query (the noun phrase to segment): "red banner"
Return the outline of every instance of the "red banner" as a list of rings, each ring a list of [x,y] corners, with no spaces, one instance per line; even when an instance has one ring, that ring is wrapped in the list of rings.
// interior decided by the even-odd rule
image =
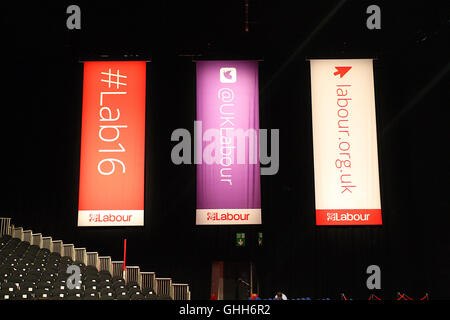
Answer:
[[[146,61],[102,61],[102,62],[84,62],[84,78],[81,143],[79,193],[78,226],[140,226],[144,225],[145,133],[145,101],[146,79]]]

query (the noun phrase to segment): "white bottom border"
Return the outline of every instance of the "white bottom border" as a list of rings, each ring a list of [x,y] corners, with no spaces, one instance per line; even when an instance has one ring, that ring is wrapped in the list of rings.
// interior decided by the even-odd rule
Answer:
[[[256,224],[261,224],[261,209],[196,209],[196,225],[232,225],[249,224],[247,225]]]
[[[78,210],[78,227],[85,226],[144,226],[144,210]]]

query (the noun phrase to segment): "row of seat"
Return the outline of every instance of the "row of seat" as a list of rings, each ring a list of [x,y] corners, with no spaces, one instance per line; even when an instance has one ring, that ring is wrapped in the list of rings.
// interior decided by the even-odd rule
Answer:
[[[87,266],[80,262],[73,262],[70,257],[62,257],[57,253],[51,252],[47,249],[32,245],[25,241],[7,236],[0,238],[0,299],[19,299],[23,300],[34,299],[82,299],[86,300],[107,299],[127,300],[150,299],[170,299],[170,297],[158,297],[151,289],[141,290],[136,282],[126,282],[121,276],[114,277],[106,270],[99,271],[93,266]],[[74,265],[79,266],[79,283],[69,278],[68,267]]]
[[[61,290],[49,291],[42,289],[37,290],[33,292],[30,292],[26,290],[22,290],[11,292],[6,289],[0,289],[0,300],[49,300],[47,299],[55,300],[171,300],[170,297],[159,296],[155,294],[151,295],[144,295],[143,293],[137,292],[131,295],[124,292],[117,294],[113,292],[101,293],[92,291],[72,290]]]

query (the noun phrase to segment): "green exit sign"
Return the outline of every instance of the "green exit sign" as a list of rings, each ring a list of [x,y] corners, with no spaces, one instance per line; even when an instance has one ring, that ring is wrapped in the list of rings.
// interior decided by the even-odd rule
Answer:
[[[236,233],[236,245],[237,247],[241,247],[245,246],[245,233]]]

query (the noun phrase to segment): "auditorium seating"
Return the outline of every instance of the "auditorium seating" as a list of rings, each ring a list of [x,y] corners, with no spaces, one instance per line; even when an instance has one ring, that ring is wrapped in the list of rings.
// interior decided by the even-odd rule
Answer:
[[[154,272],[142,272],[138,266],[127,266],[123,272],[123,261],[114,261],[108,256],[99,256],[98,252],[87,252],[86,248],[77,248],[72,244],[65,244],[60,240],[54,240],[50,237],[44,237],[40,234],[10,224],[10,218],[0,218],[0,300],[129,300],[190,300],[190,293],[188,284],[180,284],[172,283],[172,278],[157,278]],[[69,276],[66,269],[73,264],[80,268],[81,283],[74,289],[67,288],[67,280]]]

